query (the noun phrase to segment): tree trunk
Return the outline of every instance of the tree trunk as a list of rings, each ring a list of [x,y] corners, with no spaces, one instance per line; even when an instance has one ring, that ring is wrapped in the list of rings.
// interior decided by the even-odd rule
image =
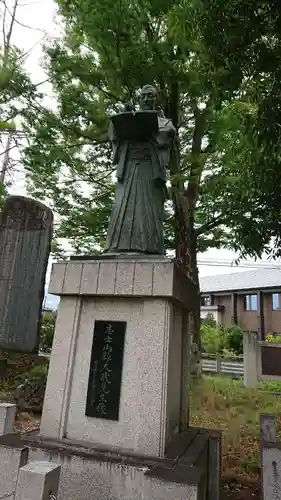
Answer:
[[[192,275],[192,279],[196,286],[197,294],[195,304],[195,308],[190,315],[191,317],[190,325],[193,342],[195,342],[197,346],[199,351],[201,351],[201,346],[200,323],[200,293],[199,274],[197,262],[197,238],[193,227],[191,231],[190,251],[190,255],[191,259],[190,266]]]
[[[201,351],[200,324],[200,295],[199,276],[197,264],[197,237],[195,229],[195,212],[199,196],[200,183],[204,165],[201,158],[202,152],[202,142],[206,129],[209,116],[213,108],[213,104],[211,98],[202,112],[195,101],[192,104],[194,115],[194,129],[192,141],[192,162],[190,166],[190,176],[187,189],[185,188],[184,181],[180,180],[172,181],[172,195],[174,208],[175,222],[175,237],[176,259],[186,270],[192,280],[195,284],[197,292],[197,299],[195,302],[195,309],[192,311],[190,325],[193,342],[197,343],[197,348]],[[172,120],[178,130],[179,124],[180,94],[178,82],[173,82],[170,88],[169,99],[165,107],[168,115]],[[180,174],[181,170],[179,150],[172,166],[172,173],[176,174]]]

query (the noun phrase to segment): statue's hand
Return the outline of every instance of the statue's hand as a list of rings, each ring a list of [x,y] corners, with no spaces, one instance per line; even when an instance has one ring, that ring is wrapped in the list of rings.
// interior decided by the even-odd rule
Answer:
[[[132,112],[134,110],[134,106],[132,100],[130,100],[130,101],[126,103],[124,107],[124,111],[128,112]]]

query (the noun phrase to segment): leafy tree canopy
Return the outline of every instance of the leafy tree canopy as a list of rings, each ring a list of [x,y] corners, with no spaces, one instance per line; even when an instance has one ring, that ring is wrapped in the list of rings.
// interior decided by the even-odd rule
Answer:
[[[23,136],[19,132],[24,111],[28,107],[38,93],[36,86],[33,85],[29,76],[23,66],[23,53],[11,44],[11,39],[12,27],[7,38],[5,35],[5,16],[4,16],[2,29],[4,38],[2,46],[0,44],[0,131],[1,137],[0,141],[1,145],[0,160],[0,208],[3,204],[4,198],[8,193],[8,189],[10,184],[7,180],[6,175],[10,162],[10,151],[16,147],[19,147]]]
[[[208,48],[213,64],[228,67],[230,71],[243,76],[244,81],[250,89],[250,99],[256,110],[254,118],[245,130],[244,142],[249,146],[245,148],[245,165],[247,172],[247,182],[251,187],[254,197],[263,214],[263,221],[261,227],[263,233],[271,236],[271,241],[274,245],[272,256],[280,256],[280,240],[281,196],[280,192],[281,178],[281,95],[280,91],[281,73],[281,14],[280,5],[277,0],[269,2],[265,0],[253,1],[238,0],[234,2],[230,0],[203,0],[204,5],[208,12],[205,21],[203,37]],[[246,154],[250,149],[251,157]]]
[[[56,253],[61,250],[58,244],[61,238],[68,240],[75,252],[84,253],[96,251],[103,244],[112,201],[114,184],[107,133],[109,114],[120,110],[120,103],[136,98],[138,89],[145,83],[155,83],[159,88],[162,106],[166,115],[172,119],[178,130],[180,149],[180,162],[174,165],[170,180],[171,199],[167,206],[166,238],[169,248],[176,248],[177,255],[186,257],[185,262],[196,276],[196,251],[213,247],[228,246],[245,255],[260,256],[263,251],[270,251],[274,207],[268,208],[268,198],[261,195],[261,189],[253,173],[260,158],[258,134],[254,134],[260,115],[260,94],[256,91],[263,86],[263,79],[256,69],[257,61],[251,49],[260,50],[262,25],[253,23],[252,31],[242,32],[243,21],[250,22],[250,14],[244,13],[246,2],[195,0],[121,0],[117,2],[106,0],[56,0],[64,25],[64,35],[61,41],[47,46],[45,52],[45,67],[57,99],[57,105],[46,110],[39,98],[28,110],[26,129],[30,137],[25,157],[30,193],[51,204],[58,216]]]

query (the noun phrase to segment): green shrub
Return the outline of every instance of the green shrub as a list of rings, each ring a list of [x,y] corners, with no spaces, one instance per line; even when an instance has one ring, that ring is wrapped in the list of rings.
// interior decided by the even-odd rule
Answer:
[[[56,319],[56,315],[52,314],[44,314],[41,321],[40,338],[40,350],[44,352],[48,352],[51,350],[53,341],[55,326]]]
[[[239,327],[235,325],[229,328],[218,327],[211,313],[205,319],[201,321],[201,334],[202,344],[206,352],[212,354],[223,354],[223,351],[233,355],[240,356],[243,352],[243,330]]]
[[[224,348],[222,352],[222,355],[223,357],[228,359],[239,360],[243,359],[243,356],[241,354],[237,354],[237,352],[230,350],[226,348]]]
[[[225,345],[226,349],[232,351],[238,355],[244,354],[243,353],[243,329],[235,325],[234,326],[229,328],[226,330]]]
[[[217,327],[216,320],[215,322],[214,315],[212,313],[208,313],[205,318],[201,320],[201,324],[203,325],[207,325],[211,327]]]
[[[269,332],[266,336],[265,340],[266,342],[277,343],[281,343],[281,334],[270,333]]]
[[[47,377],[49,365],[47,361],[40,364],[41,365],[36,365],[33,367],[27,372],[18,376],[17,379],[20,382],[25,382],[23,381],[28,380],[31,382],[36,382],[43,379]]]
[[[29,370],[30,371],[26,374],[26,378],[31,381],[36,381],[46,377],[48,373],[49,364],[47,361],[46,363],[39,365],[35,366]]]
[[[225,331],[222,327],[213,326],[207,323],[203,323],[201,326],[201,334],[202,344],[204,348],[207,353],[214,354],[221,353],[224,347],[225,341]]]

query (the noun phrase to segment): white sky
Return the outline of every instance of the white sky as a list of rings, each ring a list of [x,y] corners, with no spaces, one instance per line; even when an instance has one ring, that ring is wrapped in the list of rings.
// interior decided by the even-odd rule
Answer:
[[[40,64],[42,57],[42,51],[41,46],[44,35],[52,38],[59,35],[59,28],[55,21],[55,3],[51,0],[18,0],[21,6],[18,9],[16,18],[18,22],[15,26],[12,39],[12,43],[25,51],[30,51],[26,61],[26,66],[34,82],[39,82],[44,80],[45,76]],[[206,259],[213,261],[211,265],[199,265],[201,275],[209,275],[220,274],[243,270],[244,268],[230,267],[230,265],[220,266],[215,265],[216,261],[222,259],[231,262],[238,256],[233,252],[226,250],[211,250],[198,257],[201,261]],[[24,172],[17,172],[14,177],[14,182],[10,192],[13,194],[25,195]],[[14,3],[14,0],[6,0],[10,10]],[[23,25],[30,26],[31,28],[21,26]]]

